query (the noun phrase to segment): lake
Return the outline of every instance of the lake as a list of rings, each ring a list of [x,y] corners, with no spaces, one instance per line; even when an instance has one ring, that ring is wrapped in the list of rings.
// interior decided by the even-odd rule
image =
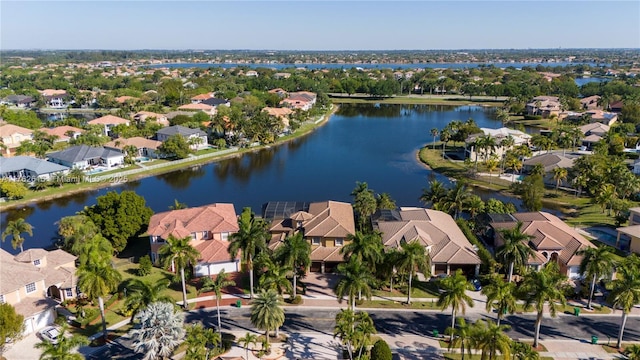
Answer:
[[[145,197],[147,203],[155,212],[166,211],[176,198],[190,206],[197,206],[217,202],[232,202],[238,214],[244,206],[249,206],[260,215],[262,205],[269,201],[319,201],[326,200],[351,201],[350,194],[358,181],[367,182],[370,188],[379,193],[388,192],[400,206],[420,206],[418,199],[431,176],[439,177],[416,161],[416,153],[420,147],[433,140],[429,130],[435,128],[442,129],[451,121],[473,118],[480,127],[498,128],[502,124],[493,117],[493,109],[476,106],[384,105],[344,105],[324,126],[306,136],[283,145],[249,153],[244,156],[126,183],[120,186],[91,191],[3,212],[1,216],[1,224],[17,218],[23,218],[34,226],[34,237],[26,237],[25,248],[49,246],[56,234],[56,221],[95,203],[97,197],[111,190],[132,190]],[[15,253],[8,240],[1,244],[3,249]],[[491,192],[478,193],[485,198],[497,196]],[[518,206],[520,201],[512,199]]]

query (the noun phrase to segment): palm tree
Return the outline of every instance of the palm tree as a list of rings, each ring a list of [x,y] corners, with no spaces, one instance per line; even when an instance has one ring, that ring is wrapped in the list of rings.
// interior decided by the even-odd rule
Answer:
[[[242,345],[245,350],[246,354],[246,359],[248,360],[249,358],[249,347],[256,344],[258,340],[258,336],[249,332],[247,332],[244,337],[242,337],[238,339],[238,343]]]
[[[21,235],[22,233],[26,233],[30,236],[33,236],[33,227],[23,219],[19,217],[19,219],[8,222],[5,230],[2,234],[2,241],[4,241],[8,235],[12,235],[12,244],[13,250],[20,246],[20,251],[24,252],[23,245],[25,239]]]
[[[490,360],[496,359],[498,352],[502,355],[503,359],[509,359],[511,356],[511,346],[512,340],[503,332],[511,328],[509,327],[511,326],[495,324],[491,322],[488,323],[483,320],[478,320],[474,325],[472,338],[473,338],[472,342],[475,348],[482,350],[482,359],[487,359],[487,355]]]
[[[295,235],[285,238],[284,243],[277,249],[276,258],[280,259],[287,266],[293,269],[293,290],[292,297],[296,299],[297,293],[297,280],[299,273],[303,274],[307,272],[311,263],[310,257],[311,249],[311,245],[303,237],[302,233],[298,231]]]
[[[285,315],[282,306],[281,296],[273,289],[266,290],[262,289],[260,293],[253,302],[251,308],[251,323],[259,329],[265,331],[265,335],[267,347],[268,349],[269,339],[269,332],[272,330],[276,330],[276,337],[277,335],[277,329],[284,323]]]
[[[521,288],[525,303],[525,308],[530,308],[533,304],[537,313],[535,324],[535,331],[533,347],[538,349],[539,341],[540,327],[542,322],[544,309],[546,304],[552,317],[556,316],[558,310],[567,305],[562,286],[567,279],[559,273],[557,262],[549,262],[539,271],[530,271],[524,278]]]
[[[497,159],[496,160],[495,155],[493,155],[493,156],[485,161],[485,166],[487,170],[489,173],[489,181],[491,185],[492,183],[492,174],[498,167],[499,163]]]
[[[177,210],[189,208],[188,207],[186,203],[179,202],[177,199],[174,199],[174,204],[169,206],[169,209],[172,210]]]
[[[291,274],[293,269],[288,266],[277,264],[270,260],[270,265],[266,267],[266,271],[262,275],[259,280],[259,284],[261,288],[266,289],[273,289],[277,291],[280,296],[285,292],[291,292],[292,288],[292,285],[288,278]]]
[[[397,208],[397,206],[390,194],[386,193],[381,193],[376,196],[376,209],[379,210],[387,209],[389,210],[393,210]]]
[[[356,296],[364,294],[367,299],[370,299],[372,295],[371,287],[375,280],[370,268],[369,268],[355,257],[352,257],[348,262],[339,264],[336,271],[343,276],[337,284],[334,290],[340,304],[345,296],[347,296],[349,301],[350,308],[355,310],[355,304]]]
[[[450,141],[452,137],[451,133],[449,129],[445,128],[440,133],[440,139],[442,143],[442,155],[443,159],[446,158],[446,152],[445,147],[449,140]]]
[[[221,332],[220,302],[222,295],[222,290],[230,286],[235,286],[236,284],[234,281],[229,279],[229,274],[225,273],[225,269],[222,269],[213,281],[210,277],[204,277],[202,281],[202,286],[199,292],[202,293],[211,291],[215,291],[216,301],[216,306],[218,326],[218,331]]]
[[[451,328],[455,328],[455,322],[456,314],[459,310],[464,315],[466,312],[466,306],[473,307],[474,303],[472,298],[465,293],[469,286],[466,278],[463,274],[461,269],[458,269],[455,273],[441,280],[439,285],[440,289],[439,297],[437,302],[437,306],[444,310],[450,307],[452,308],[452,313]],[[453,335],[451,335],[451,340],[453,339]]]
[[[382,278],[390,278],[390,292],[393,293],[393,281],[396,274],[397,267],[401,254],[397,249],[391,249],[383,253],[383,261],[377,269],[377,275]]]
[[[445,333],[453,337],[449,343],[448,348],[450,350],[459,346],[461,355],[461,359],[464,360],[465,356],[465,352],[472,356],[471,337],[471,333],[472,327],[466,322],[464,318],[460,317],[456,319],[457,325],[456,329],[450,327],[445,330]]]
[[[497,312],[496,320],[496,324],[500,325],[501,320],[508,311],[511,315],[515,311],[517,300],[515,294],[515,284],[511,282],[505,282],[500,276],[493,276],[490,283],[482,288],[482,293],[487,297],[486,308],[487,312],[491,312],[494,308]]]
[[[356,348],[360,349],[360,354],[365,347],[370,345],[371,335],[376,332],[373,322],[367,312],[356,312],[351,309],[341,309],[335,319],[334,337],[338,337],[347,347],[350,359],[353,359],[353,349]]]
[[[184,343],[188,345],[184,359],[187,360],[196,360],[209,359],[209,353],[212,348],[218,347],[221,343],[221,333],[215,332],[210,328],[205,329],[201,324],[193,324],[186,329],[186,337]]]
[[[619,308],[622,310],[622,320],[616,347],[620,348],[628,315],[631,310],[636,304],[640,303],[640,274],[637,268],[626,263],[619,269],[618,278],[613,281],[613,288],[609,296],[609,301],[614,309]]]
[[[610,275],[614,268],[615,264],[615,258],[609,246],[602,246],[600,247],[588,247],[578,251],[576,254],[583,256],[583,257],[580,263],[579,272],[587,279],[591,279],[589,296],[587,308],[591,309],[592,300],[596,282],[600,278],[607,275]]]
[[[514,360],[539,360],[540,357],[538,352],[535,351],[529,344],[516,341],[511,341],[511,351]]]
[[[522,232],[523,223],[519,220],[517,224],[514,228],[508,229],[500,229],[499,232],[504,243],[498,250],[496,253],[496,257],[509,264],[508,282],[512,281],[513,272],[514,266],[525,266],[529,257],[534,255],[534,251],[528,246],[527,241],[533,237]]]
[[[182,312],[174,310],[174,305],[164,302],[154,302],[136,316],[140,323],[140,327],[131,331],[131,337],[134,341],[134,348],[136,352],[145,354],[143,359],[148,360],[163,358],[168,358],[183,339],[185,334],[184,325],[184,318]]]
[[[103,297],[116,290],[121,280],[121,274],[108,263],[104,262],[89,262],[77,268],[78,286],[83,293],[91,300],[98,300],[100,312],[102,320],[103,330],[103,335],[106,342],[107,337],[107,331]]]
[[[79,266],[88,265],[94,263],[109,263],[113,254],[113,247],[110,241],[105,238],[100,234],[96,234],[89,240],[85,242],[75,243],[73,247],[74,253],[78,255]]]
[[[358,358],[362,358],[362,350],[372,345],[371,340],[371,335],[377,333],[373,322],[368,313],[362,311],[357,313],[355,317],[354,338],[354,346],[358,349]]]
[[[626,355],[628,360],[640,360],[640,345],[636,344],[627,347],[624,352],[624,355]]]
[[[439,130],[436,128],[432,128],[430,132],[433,137],[433,150],[435,150],[435,144],[436,140],[435,140],[439,133]]]
[[[184,269],[188,266],[196,264],[201,254],[193,247],[189,243],[191,239],[191,235],[183,238],[177,238],[172,235],[169,235],[166,245],[162,246],[159,251],[160,257],[163,267],[175,270],[180,269],[183,297],[183,302],[182,307],[187,308],[187,302],[186,285]]]
[[[468,201],[472,194],[463,181],[457,181],[454,188],[449,190],[444,200],[444,209],[446,209],[448,213],[453,215],[454,219],[458,219],[461,212],[467,209],[467,205]]]
[[[402,243],[397,265],[399,271],[408,274],[408,280],[407,303],[411,304],[411,292],[413,275],[418,271],[422,273],[426,277],[430,276],[431,260],[427,250],[419,241],[415,240],[408,243]]]
[[[436,179],[432,179],[434,180],[429,181],[429,189],[423,189],[423,193],[420,197],[419,200],[426,204],[430,203],[435,205],[445,198],[447,194],[447,189],[442,182],[441,182]]]
[[[173,299],[168,295],[161,293],[168,288],[169,282],[168,280],[160,280],[153,284],[147,281],[137,279],[133,279],[129,289],[125,303],[126,308],[132,311],[131,322],[133,322],[135,315],[141,310],[145,308],[150,304],[154,302],[165,302],[174,303]]]
[[[354,197],[354,202],[353,207],[358,216],[358,221],[360,229],[363,230],[367,221],[372,214],[376,211],[377,205],[374,193],[371,189],[368,188],[368,184],[365,182],[356,182],[356,186],[350,195]]]
[[[383,248],[380,232],[365,233],[356,230],[356,233],[347,235],[348,242],[339,251],[347,260],[352,257],[356,257],[360,261],[370,266],[373,271],[382,260]]]
[[[266,248],[266,242],[269,235],[266,229],[266,225],[263,220],[256,218],[250,207],[245,207],[239,218],[239,230],[230,236],[230,242],[228,250],[231,258],[235,259],[238,251],[242,250],[242,261],[250,273],[250,297],[254,298],[254,281],[253,264],[255,256]]]
[[[556,182],[556,193],[558,193],[559,186],[560,186],[563,181],[567,179],[568,175],[568,170],[565,168],[557,167],[553,169],[553,177]]]
[[[39,360],[83,360],[84,356],[81,354],[73,351],[81,346],[90,344],[86,337],[79,335],[67,336],[65,335],[68,329],[68,325],[64,324],[61,329],[57,344],[47,341],[42,341],[36,344],[35,347],[42,350]]]

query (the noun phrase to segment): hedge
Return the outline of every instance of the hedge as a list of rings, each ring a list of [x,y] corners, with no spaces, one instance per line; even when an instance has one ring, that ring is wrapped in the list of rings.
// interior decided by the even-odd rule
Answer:
[[[464,234],[470,242],[478,248],[477,253],[482,262],[482,266],[485,267],[485,270],[491,269],[495,266],[496,262],[492,255],[486,248],[483,243],[479,240],[471,230],[468,225],[464,219],[457,219],[456,222]]]

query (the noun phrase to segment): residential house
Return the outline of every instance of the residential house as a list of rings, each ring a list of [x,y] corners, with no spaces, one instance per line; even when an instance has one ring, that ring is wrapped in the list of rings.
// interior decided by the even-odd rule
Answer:
[[[199,129],[193,129],[179,125],[171,126],[159,130],[156,134],[156,139],[161,142],[164,142],[172,136],[178,134],[182,136],[191,144],[192,148],[199,149],[203,149],[208,147],[208,139],[206,133]]]
[[[88,124],[93,125],[99,125],[104,127],[104,136],[111,136],[111,129],[118,125],[124,125],[129,126],[131,120],[129,120],[112,115],[107,115],[102,117],[94,119],[95,120],[88,121]]]
[[[484,149],[477,149],[476,140],[483,135],[492,137],[495,141],[496,147],[492,149],[488,149],[489,153],[501,158],[505,155],[507,151],[513,148],[512,146],[502,146],[501,143],[504,139],[511,137],[514,142],[513,146],[526,145],[528,146],[532,136],[521,131],[503,127],[497,129],[485,128],[481,128],[482,133],[472,134],[465,140],[465,156],[472,161],[480,160],[484,160]]]
[[[191,103],[196,104],[200,103],[203,101],[213,97],[214,96],[213,93],[204,93],[206,94],[201,94],[191,97]]]
[[[534,156],[528,159],[523,162],[523,173],[531,173],[535,166],[542,166],[544,173],[543,182],[547,184],[555,186],[557,181],[554,178],[554,169],[557,168],[571,169],[574,165],[575,157],[570,157],[557,153],[547,153]],[[561,186],[568,186],[567,179],[563,179]]]
[[[577,279],[581,277],[579,267],[583,257],[577,253],[583,249],[596,247],[577,231],[552,214],[545,212],[530,212],[526,213],[504,214],[490,214],[491,221],[490,225],[493,230],[495,247],[498,248],[503,244],[500,229],[510,229],[516,226],[518,221],[522,222],[522,232],[532,237],[527,243],[534,251],[534,255],[528,258],[527,265],[537,270],[547,263],[553,261],[558,263],[561,273],[572,279]]]
[[[276,94],[277,95],[282,98],[283,98],[287,97],[288,93],[288,92],[283,89],[279,88],[275,88],[268,91],[268,93]]]
[[[108,149],[112,149],[120,151],[124,153],[123,149],[128,146],[134,146],[137,150],[137,157],[142,157],[157,158],[159,157],[157,153],[158,147],[162,144],[160,141],[148,139],[141,137],[134,137],[130,138],[118,138],[109,142],[103,146]]]
[[[32,107],[35,102],[34,97],[24,95],[10,95],[1,100],[0,104],[5,104],[17,107],[18,108],[28,108]]]
[[[318,96],[314,93],[305,91],[301,91],[299,92],[295,92],[289,93],[289,96],[281,101],[279,105],[293,109],[299,109],[303,111],[307,111],[311,109],[316,102]]]
[[[72,126],[64,125],[59,127],[49,128],[41,128],[37,130],[44,132],[48,135],[57,137],[56,142],[68,142],[72,139],[77,139],[85,130],[74,127]]]
[[[11,124],[4,124],[0,126],[0,138],[2,143],[6,147],[3,152],[3,157],[8,157],[14,155],[17,147],[19,147],[22,142],[27,141],[33,141],[33,131],[29,129],[15,125]]]
[[[170,124],[168,119],[166,115],[156,113],[147,111],[141,111],[133,115],[133,120],[139,123],[145,123],[148,121],[153,121],[163,126],[169,126]]]
[[[581,105],[584,110],[594,110],[599,108],[599,102],[601,98],[599,95],[594,95],[592,96],[587,97],[580,99],[580,101]]]
[[[48,161],[72,168],[78,168],[83,170],[95,167],[102,167],[109,169],[122,165],[124,162],[124,155],[122,152],[102,147],[92,147],[84,145],[70,147],[64,150],[47,154]]]
[[[152,262],[157,264],[160,260],[159,253],[160,248],[166,244],[166,240],[172,235],[177,238],[191,237],[190,243],[200,254],[198,262],[194,267],[195,276],[207,276],[216,275],[222,270],[228,273],[240,271],[240,258],[231,258],[228,252],[229,236],[239,230],[236,213],[233,204],[223,204],[217,203],[199,207],[176,210],[158,213],[151,217],[147,232],[150,236],[151,256]]]
[[[634,207],[629,209],[629,213],[628,226],[617,228],[616,248],[622,248],[623,250],[627,249],[633,253],[640,254],[640,207]]]
[[[340,250],[348,241],[347,236],[355,234],[355,224],[352,204],[332,201],[310,203],[296,202],[270,202],[265,205],[263,218],[271,223],[269,230],[273,236],[268,246],[273,249],[277,248],[287,236],[302,232],[303,236],[311,245],[311,272],[332,272],[339,263],[345,262]]]
[[[618,119],[618,114],[611,112],[607,112],[597,109],[585,111],[585,115],[590,119],[590,122],[599,122],[609,126],[613,125]]]
[[[130,96],[119,96],[121,97],[117,97],[114,99],[117,103],[121,104],[125,104],[127,102],[132,103],[140,100],[139,98]]]
[[[216,111],[214,106],[209,105],[201,103],[191,103],[189,104],[183,105],[178,107],[178,110],[197,112],[197,111],[201,111],[209,115],[215,115]]]
[[[610,126],[597,122],[593,123],[587,124],[579,127],[584,136],[581,141],[585,149],[591,150],[593,145],[601,140],[610,130]]]
[[[382,232],[382,241],[385,248],[400,249],[402,244],[417,241],[423,246],[431,259],[431,271],[433,275],[448,274],[461,268],[468,276],[478,276],[481,261],[477,254],[477,250],[468,240],[449,214],[435,210],[413,207],[403,207],[398,210],[379,210],[372,217],[373,229]]]
[[[559,115],[561,111],[561,105],[558,97],[552,96],[538,96],[533,98],[530,102],[526,104],[526,111],[528,115],[539,115],[545,118],[547,118],[554,114]]]
[[[201,104],[204,104],[212,106],[215,108],[219,106],[225,106],[230,107],[231,103],[230,104],[229,100],[212,97],[206,99],[201,102]]]
[[[289,116],[294,113],[291,109],[287,108],[278,108],[266,107],[261,110],[267,113],[271,116],[275,117],[281,120],[284,128],[286,131],[289,127]]]
[[[45,181],[50,180],[55,174],[65,174],[69,171],[69,167],[57,164],[41,159],[25,156],[17,156],[9,158],[0,157],[0,178],[22,181],[26,181],[30,183],[37,181]]]
[[[288,79],[291,75],[291,73],[282,72],[278,72],[273,75],[274,79]]]
[[[257,71],[253,70],[250,70],[245,73],[245,76],[250,77],[258,77],[259,75]]]
[[[24,335],[35,332],[53,323],[55,319],[55,307],[59,301],[74,298],[78,295],[77,288],[77,279],[75,275],[75,261],[76,257],[59,249],[49,252],[42,249],[29,249],[15,256],[0,248],[0,299],[0,303],[7,303],[12,305],[18,314],[24,316]]]
[[[50,89],[46,89],[39,92],[44,99],[48,107],[55,108],[63,108],[67,106],[65,101],[68,97],[67,91],[63,90]]]
[[[615,101],[610,103],[609,106],[609,111],[620,114],[622,110],[624,104],[622,100],[618,100],[620,101]]]

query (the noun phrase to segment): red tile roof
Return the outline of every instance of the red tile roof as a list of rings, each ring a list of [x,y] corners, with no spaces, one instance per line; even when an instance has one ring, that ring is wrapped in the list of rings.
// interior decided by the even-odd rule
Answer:
[[[206,206],[169,211],[156,214],[151,217],[148,230],[148,235],[158,236],[166,240],[171,233],[176,237],[182,238],[190,235],[190,233],[208,231],[212,233],[235,232],[239,230],[237,218],[233,204],[212,204]]]

